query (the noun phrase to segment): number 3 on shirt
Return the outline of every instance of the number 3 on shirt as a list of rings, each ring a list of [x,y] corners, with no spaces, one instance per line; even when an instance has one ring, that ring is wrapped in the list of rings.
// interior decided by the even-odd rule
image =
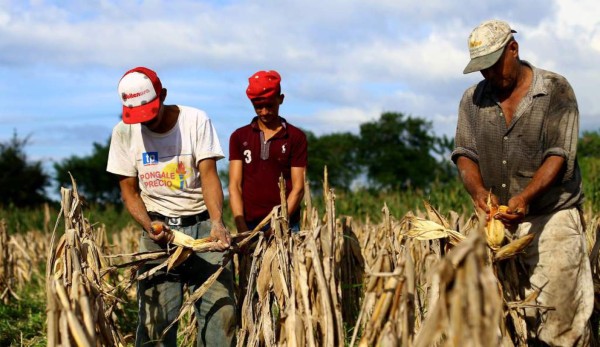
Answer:
[[[250,150],[245,150],[243,153],[243,154],[245,157],[244,161],[248,164],[252,161],[251,152]]]

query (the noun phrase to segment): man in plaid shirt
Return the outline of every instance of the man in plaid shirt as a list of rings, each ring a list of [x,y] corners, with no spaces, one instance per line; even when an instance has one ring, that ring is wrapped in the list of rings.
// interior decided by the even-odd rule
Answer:
[[[519,46],[508,23],[496,19],[482,23],[472,31],[468,41],[471,60],[463,73],[480,71],[485,79],[466,90],[460,103],[454,150],[451,156],[458,168],[463,184],[479,209],[489,212],[486,201],[491,190],[493,205],[507,205],[509,210],[494,217],[503,221],[510,237],[517,238],[532,233],[536,236],[519,258],[526,271],[520,279],[524,297],[537,292],[534,304],[541,306],[524,309],[531,341],[540,341],[553,346],[589,345],[591,336],[589,322],[594,303],[591,269],[587,255],[581,206],[583,201],[582,180],[576,157],[579,115],[576,98],[570,84],[563,76],[537,68],[519,58]]]

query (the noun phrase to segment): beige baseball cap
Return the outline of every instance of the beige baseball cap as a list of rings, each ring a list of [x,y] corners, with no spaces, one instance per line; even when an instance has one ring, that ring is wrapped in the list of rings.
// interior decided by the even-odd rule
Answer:
[[[488,20],[478,25],[471,33],[468,40],[468,44],[470,56],[470,61],[463,71],[464,74],[482,70],[490,67],[496,63],[502,54],[503,49],[517,31],[511,29],[508,23],[500,20]]]

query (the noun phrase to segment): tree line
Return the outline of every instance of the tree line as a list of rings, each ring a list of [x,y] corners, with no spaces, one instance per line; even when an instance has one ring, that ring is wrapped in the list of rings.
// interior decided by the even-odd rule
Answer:
[[[320,135],[307,131],[309,163],[307,170],[307,177],[313,191],[318,192],[322,187],[324,166],[327,166],[329,184],[336,189],[347,192],[357,189],[389,192],[416,189],[427,191],[434,183],[438,185],[456,180],[456,169],[448,157],[454,146],[454,140],[445,136],[436,136],[432,131],[432,123],[424,119],[397,112],[385,112],[377,119],[360,125],[358,134],[342,132]],[[121,205],[120,192],[116,178],[105,171],[107,162],[110,139],[104,143],[94,143],[92,153],[87,156],[74,155],[54,164],[54,175],[45,172],[40,162],[28,160],[24,150],[30,137],[20,139],[15,132],[12,139],[0,144],[0,207],[33,207],[48,201],[45,191],[53,182],[58,186],[71,186],[69,172],[76,178],[79,191],[89,203]],[[579,139],[579,157],[596,157],[600,155],[600,132],[587,132]],[[221,177],[226,181],[227,173],[221,172]]]

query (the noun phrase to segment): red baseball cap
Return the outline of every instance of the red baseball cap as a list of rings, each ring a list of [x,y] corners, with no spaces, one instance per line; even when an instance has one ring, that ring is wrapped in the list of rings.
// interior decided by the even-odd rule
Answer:
[[[274,70],[270,70],[266,71],[259,71],[252,75],[249,79],[249,84],[246,93],[249,99],[252,100],[259,98],[268,98],[279,95],[281,90],[280,85],[281,78],[278,72]]]
[[[162,85],[160,80],[154,71],[144,67],[137,67],[126,72],[121,79],[118,86],[118,90],[123,106],[122,119],[124,123],[129,124],[141,123],[151,120],[157,116],[160,108],[160,97],[162,89]]]

